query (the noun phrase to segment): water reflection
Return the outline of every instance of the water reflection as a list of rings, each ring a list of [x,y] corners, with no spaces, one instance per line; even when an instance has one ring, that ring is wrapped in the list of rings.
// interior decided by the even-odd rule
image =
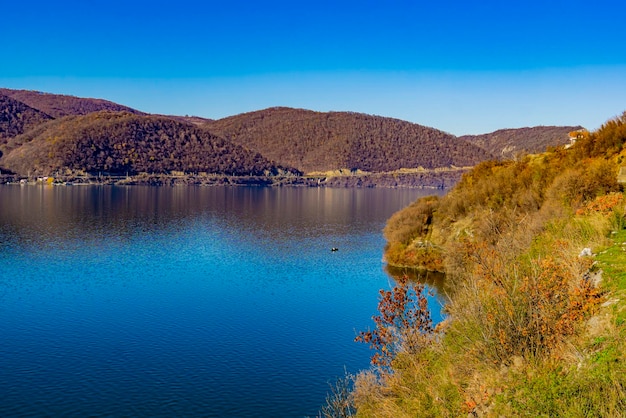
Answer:
[[[103,186],[58,187],[46,186],[0,186],[0,225],[11,229],[12,234],[35,230],[70,236],[77,233],[97,236],[115,234],[124,236],[138,228],[167,228],[168,224],[201,217],[213,218],[234,228],[246,228],[253,234],[284,230],[311,225],[324,225],[338,233],[360,231],[367,231],[373,218],[383,223],[388,216],[396,210],[411,203],[421,192],[413,190],[362,189],[327,189],[231,187],[125,187]],[[245,226],[240,220],[245,218]]]
[[[407,276],[410,280],[425,284],[436,291],[437,298],[441,303],[445,303],[447,297],[450,293],[449,283],[445,280],[446,276],[445,273],[434,271],[404,267],[398,267],[387,265],[384,268],[389,275],[395,279],[405,276]]]
[[[53,187],[0,185],[0,394],[0,416],[82,415],[105,416],[313,416],[324,400],[328,381],[342,374],[346,367],[350,373],[369,366],[370,349],[353,342],[356,330],[367,329],[376,310],[378,290],[390,282],[383,271],[381,230],[389,216],[424,193],[414,190],[368,190],[222,187],[128,187],[94,186]]]

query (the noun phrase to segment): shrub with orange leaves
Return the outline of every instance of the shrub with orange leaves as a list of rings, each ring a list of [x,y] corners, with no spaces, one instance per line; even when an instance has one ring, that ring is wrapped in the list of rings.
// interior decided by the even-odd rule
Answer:
[[[540,356],[548,353],[567,337],[575,332],[580,321],[590,313],[599,301],[599,293],[584,276],[591,263],[591,259],[568,256],[559,247],[558,241],[553,244],[553,255],[540,256],[512,263],[491,247],[483,243],[468,244],[468,265],[473,267],[463,289],[462,294],[458,294],[449,309],[456,321],[452,331],[467,335],[469,329],[476,329],[476,356],[487,358],[493,363],[505,362],[513,356],[525,355]]]
[[[599,196],[592,200],[576,211],[576,215],[589,215],[595,213],[599,213],[603,215],[609,215],[613,212],[615,208],[624,205],[624,195],[621,193],[610,193],[608,194]]]
[[[427,298],[424,294],[425,287],[422,283],[411,283],[406,275],[396,280],[396,285],[390,290],[380,290],[380,298],[378,306],[379,315],[372,317],[377,327],[373,330],[362,331],[356,336],[355,341],[370,344],[371,348],[377,350],[371,361],[373,365],[378,366],[383,370],[388,371],[397,353],[402,352],[414,353],[425,347],[433,338],[435,331],[428,306]]]

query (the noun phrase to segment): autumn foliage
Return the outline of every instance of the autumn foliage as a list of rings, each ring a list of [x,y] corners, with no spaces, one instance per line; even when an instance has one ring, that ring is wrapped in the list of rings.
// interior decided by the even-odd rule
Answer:
[[[462,285],[455,300],[450,304],[449,311],[456,320],[450,327],[449,332],[467,336],[467,329],[480,330],[472,346],[472,354],[478,358],[487,359],[494,364],[507,363],[514,355],[538,358],[547,356],[577,330],[581,320],[590,314],[599,301],[599,292],[585,276],[591,265],[591,258],[568,255],[567,243],[558,241],[551,248],[551,252],[527,259],[518,259],[515,264],[508,263],[501,255],[483,243],[473,245],[468,255],[472,260],[473,271]]]
[[[367,374],[356,380],[357,407],[365,415],[400,416],[613,416],[626,407],[626,358],[623,354],[626,338],[624,307],[612,311],[619,318],[605,323],[609,303],[622,304],[623,295],[606,303],[606,293],[596,261],[597,253],[611,244],[611,236],[626,237],[625,200],[622,187],[617,181],[619,168],[626,160],[626,118],[625,114],[608,122],[599,130],[579,137],[573,147],[553,149],[547,153],[522,157],[515,161],[481,163],[463,177],[460,183],[444,197],[424,199],[394,215],[385,229],[387,262],[419,268],[432,264],[435,250],[448,284],[447,320],[436,332],[430,327],[426,345],[408,355],[401,349],[388,350],[387,315],[381,313],[382,332],[362,333],[359,337],[383,353],[393,352],[394,358],[377,357],[377,362],[392,366],[382,379],[376,380]],[[381,300],[394,301],[393,292],[384,294]],[[381,309],[386,310],[394,304],[381,302]],[[614,268],[623,276],[623,266]],[[620,286],[626,289],[626,277]],[[623,254],[623,244],[616,254]],[[589,334],[594,323],[594,335]]]
[[[384,369],[390,367],[392,361],[399,352],[415,353],[424,348],[433,340],[434,329],[423,284],[411,282],[404,276],[397,279],[396,285],[390,290],[380,290],[380,297],[378,305],[378,310],[380,314],[372,317],[376,325],[375,330],[361,331],[354,341],[368,343],[376,351],[372,358],[372,364]]]

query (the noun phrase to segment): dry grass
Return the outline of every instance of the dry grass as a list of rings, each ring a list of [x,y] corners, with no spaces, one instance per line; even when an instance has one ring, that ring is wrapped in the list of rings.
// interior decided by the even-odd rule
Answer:
[[[368,372],[357,376],[354,394],[359,416],[528,416],[565,416],[570,417],[623,416],[626,408],[626,260],[625,199],[616,180],[619,156],[626,141],[626,114],[567,151],[557,150],[539,157],[527,157],[515,162],[482,164],[464,177],[459,185],[442,199],[417,202],[405,214],[395,214],[385,235],[390,241],[387,251],[395,259],[422,265],[429,255],[420,258],[417,242],[436,248],[454,289],[447,307],[449,318],[431,343],[417,352],[397,352],[392,361],[392,371],[378,375]],[[600,265],[605,271],[601,289],[592,278]],[[594,255],[581,255],[583,248],[589,248]]]

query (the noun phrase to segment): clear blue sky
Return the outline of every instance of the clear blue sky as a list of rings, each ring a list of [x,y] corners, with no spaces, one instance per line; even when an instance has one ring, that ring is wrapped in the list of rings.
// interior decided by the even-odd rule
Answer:
[[[273,106],[288,106],[323,111],[355,111],[404,119],[456,134],[481,133],[509,127],[582,124],[590,130],[626,110],[626,1],[450,1],[340,1],[171,1],[96,0],[88,1],[0,1],[0,86],[106,99],[152,113],[192,115],[217,118]]]

